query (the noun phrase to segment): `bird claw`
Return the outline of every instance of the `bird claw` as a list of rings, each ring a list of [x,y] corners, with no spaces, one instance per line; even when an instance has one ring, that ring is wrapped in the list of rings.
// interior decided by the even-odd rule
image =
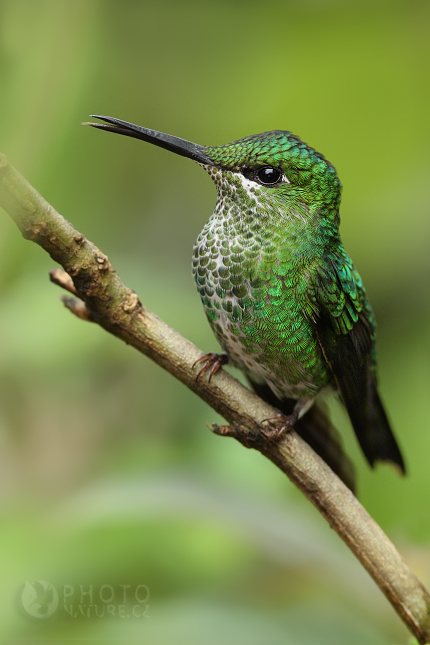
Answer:
[[[287,416],[281,413],[265,419],[261,423],[270,422],[274,420],[278,420],[282,422],[282,424],[280,427],[269,429],[268,439],[268,443],[272,442],[276,442],[280,440],[282,436],[293,429],[298,417],[298,413],[294,412]]]
[[[228,356],[225,354],[216,354],[215,352],[211,352],[201,356],[200,358],[195,361],[192,367],[194,368],[199,362],[205,361],[202,367],[198,373],[195,379],[197,382],[200,377],[206,370],[210,369],[208,381],[210,383],[212,378],[219,370],[222,366],[228,363]]]

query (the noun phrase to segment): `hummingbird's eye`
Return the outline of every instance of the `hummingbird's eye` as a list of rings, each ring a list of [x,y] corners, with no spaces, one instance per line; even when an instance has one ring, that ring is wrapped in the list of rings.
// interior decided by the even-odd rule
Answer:
[[[278,169],[270,166],[265,167],[261,168],[255,173],[255,177],[257,181],[261,184],[265,186],[272,186],[280,182],[283,176],[282,172]]]

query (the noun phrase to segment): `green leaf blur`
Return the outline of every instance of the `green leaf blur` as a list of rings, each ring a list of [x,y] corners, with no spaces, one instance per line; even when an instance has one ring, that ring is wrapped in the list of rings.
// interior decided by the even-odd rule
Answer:
[[[406,458],[409,475],[404,480],[383,466],[371,473],[358,449],[344,411],[333,401],[332,414],[358,467],[360,500],[394,541],[425,585],[430,586],[430,434],[425,408],[430,386],[429,355],[429,102],[430,3],[422,1],[225,1],[1,0],[0,5],[0,149],[48,201],[107,254],[126,284],[135,289],[145,304],[205,351],[218,350],[191,279],[191,249],[195,238],[212,211],[216,196],[210,180],[195,164],[147,144],[81,127],[90,114],[108,114],[211,146],[269,129],[289,129],[324,154],[336,167],[344,187],[341,212],[343,241],[361,274],[377,317],[381,390]],[[47,281],[52,262],[38,247],[23,240],[12,222],[2,213],[0,219],[0,598],[2,638],[19,641],[53,639],[158,643],[291,643],[295,645],[384,645],[409,642],[408,633],[368,576],[308,502],[260,455],[211,434],[206,425],[219,420],[213,411],[156,366],[97,327],[77,320],[59,304],[60,291]],[[32,619],[22,613],[20,589],[25,582],[48,581],[59,594],[59,607],[49,618],[51,587],[40,586],[44,615]],[[149,588],[148,615],[132,616],[139,584]],[[111,587],[116,593],[112,611],[100,615]],[[76,610],[73,615],[64,609],[68,592]]]

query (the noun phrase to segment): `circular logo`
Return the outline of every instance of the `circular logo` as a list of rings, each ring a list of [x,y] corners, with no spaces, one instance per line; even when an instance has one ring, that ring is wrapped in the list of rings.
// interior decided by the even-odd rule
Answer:
[[[20,604],[25,613],[32,618],[41,619],[46,619],[53,615],[57,608],[59,600],[57,591],[51,583],[41,580],[32,582],[26,581],[20,590],[19,597]]]

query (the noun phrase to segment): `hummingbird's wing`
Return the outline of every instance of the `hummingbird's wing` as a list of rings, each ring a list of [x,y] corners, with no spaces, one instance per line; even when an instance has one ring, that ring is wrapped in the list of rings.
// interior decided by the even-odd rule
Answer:
[[[375,324],[372,311],[359,276],[346,253],[341,251],[328,256],[323,266],[318,268],[313,278],[313,299],[317,306],[316,331],[319,343],[325,357],[332,371],[342,399],[346,407],[358,440],[367,459],[372,466],[378,460],[393,462],[404,474],[405,470],[403,459],[391,429],[377,390],[375,343]]]

